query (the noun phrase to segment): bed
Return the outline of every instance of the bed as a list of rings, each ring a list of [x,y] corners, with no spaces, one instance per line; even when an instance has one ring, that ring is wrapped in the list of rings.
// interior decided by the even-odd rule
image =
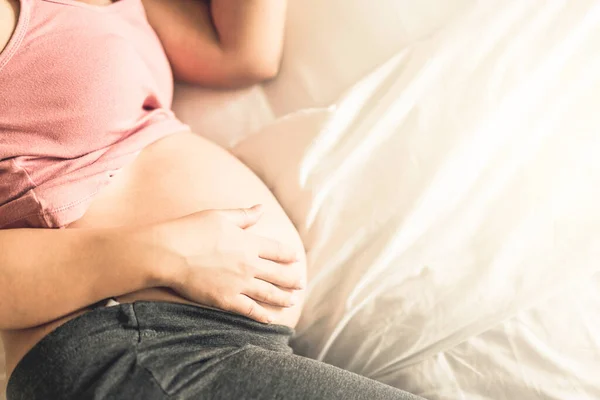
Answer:
[[[295,352],[357,372],[433,400],[451,399],[482,400],[600,399],[600,160],[600,114],[597,110],[600,90],[600,3],[594,0],[563,1],[523,0],[423,0],[418,2],[395,0],[291,0],[284,62],[278,80],[263,86],[235,92],[215,92],[179,85],[175,102],[176,112],[198,132],[231,149],[269,185],[298,228],[308,251],[310,283],[307,303],[293,342]]]

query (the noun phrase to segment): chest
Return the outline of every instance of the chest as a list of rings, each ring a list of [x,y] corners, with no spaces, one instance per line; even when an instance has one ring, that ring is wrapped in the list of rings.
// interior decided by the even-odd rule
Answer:
[[[172,99],[173,81],[170,66],[159,40],[147,21],[141,0],[120,0],[112,5],[100,6],[110,0],[87,0],[90,6],[74,7],[62,3],[38,2],[31,16],[30,25],[20,47],[0,75],[0,83],[11,94],[0,101],[4,114],[0,118],[0,126],[10,127],[11,143],[20,148],[35,136],[42,137],[37,142],[53,145],[52,150],[40,147],[38,153],[70,158],[83,154],[91,148],[102,148],[118,140],[155,109],[170,109]],[[28,109],[32,113],[31,118],[23,116]]]

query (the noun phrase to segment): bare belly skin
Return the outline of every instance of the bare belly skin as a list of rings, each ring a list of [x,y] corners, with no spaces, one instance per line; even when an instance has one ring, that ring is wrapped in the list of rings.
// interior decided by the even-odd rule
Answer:
[[[276,239],[303,250],[302,243],[294,226],[269,190],[258,177],[231,154],[203,138],[186,131],[165,137],[144,149],[132,164],[124,168],[115,176],[114,181],[100,192],[83,218],[72,224],[67,228],[131,226],[178,217],[206,209],[248,207],[259,203],[264,205],[264,217],[250,230],[260,235]],[[69,320],[90,310],[83,310],[39,327],[2,333],[7,359],[7,373],[10,374],[20,359],[44,336]],[[140,300],[148,300],[191,303],[170,290],[162,288],[151,288],[122,296],[116,299],[122,303]],[[294,307],[276,310],[274,323],[295,327],[301,312],[302,304],[302,300]],[[306,272],[305,259],[301,264]]]

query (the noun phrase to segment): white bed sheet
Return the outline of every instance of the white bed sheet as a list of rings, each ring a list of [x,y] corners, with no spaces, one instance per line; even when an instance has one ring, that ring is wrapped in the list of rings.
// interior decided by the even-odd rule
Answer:
[[[383,381],[431,399],[577,399],[600,399],[600,300],[600,161],[600,52],[600,3],[596,1],[486,1],[471,4],[455,21],[403,49],[379,70],[358,84],[333,107],[303,112],[286,118],[242,142],[236,151],[267,182],[297,225],[309,250],[311,290],[294,345],[298,352]]]

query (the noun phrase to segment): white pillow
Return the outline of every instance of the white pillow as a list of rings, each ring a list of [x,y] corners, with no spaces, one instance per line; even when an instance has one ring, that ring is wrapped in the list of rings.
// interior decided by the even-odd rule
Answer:
[[[181,83],[176,85],[173,102],[173,109],[177,116],[185,123],[189,125],[192,131],[209,139],[226,148],[230,147],[251,133],[256,131],[274,119],[269,105],[265,98],[262,87],[258,85],[250,88],[238,90],[213,90]]]
[[[303,108],[327,106],[337,99],[342,93],[365,75],[386,61],[400,50],[449,24],[463,13],[474,0],[455,0],[451,1],[433,0],[289,0],[283,61],[279,77],[264,88],[274,114],[279,117]]]

